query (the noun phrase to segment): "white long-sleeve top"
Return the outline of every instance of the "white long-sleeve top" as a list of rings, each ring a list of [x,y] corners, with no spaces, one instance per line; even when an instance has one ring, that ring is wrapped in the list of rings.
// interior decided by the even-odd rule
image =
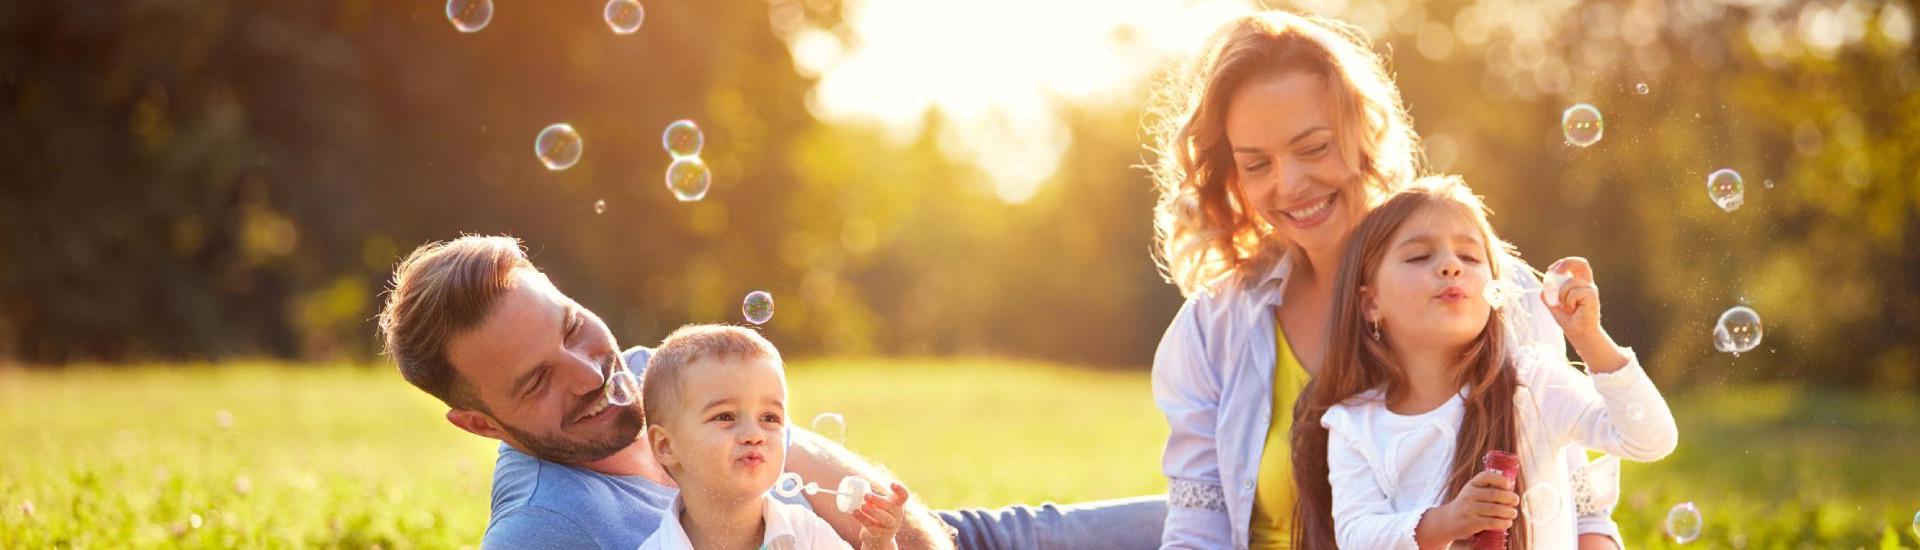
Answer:
[[[1630,362],[1616,372],[1584,375],[1550,353],[1520,353],[1515,360],[1519,383],[1514,398],[1519,424],[1521,465],[1528,487],[1521,501],[1528,518],[1533,548],[1574,548],[1577,544],[1575,503],[1565,449],[1576,443],[1635,461],[1654,461],[1666,456],[1677,446],[1677,428],[1669,407],[1630,349],[1624,351]],[[1434,410],[1403,416],[1387,409],[1382,389],[1374,389],[1336,405],[1323,414],[1322,423],[1330,432],[1328,447],[1329,479],[1333,495],[1332,507],[1338,544],[1341,548],[1417,549],[1414,531],[1425,511],[1442,504],[1460,423],[1463,419],[1465,390]]]

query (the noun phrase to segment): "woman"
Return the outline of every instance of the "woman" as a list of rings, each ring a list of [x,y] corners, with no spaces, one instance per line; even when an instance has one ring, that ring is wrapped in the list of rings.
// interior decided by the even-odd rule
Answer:
[[[1397,89],[1361,31],[1334,20],[1263,11],[1224,26],[1200,57],[1161,90],[1150,126],[1158,159],[1151,169],[1160,195],[1155,209],[1156,255],[1165,274],[1188,298],[1160,343],[1153,369],[1154,399],[1172,426],[1162,463],[1169,480],[1168,514],[1162,537],[1164,548],[1288,548],[1293,538],[1294,490],[1289,439],[1294,403],[1326,353],[1325,335],[1342,242],[1355,225],[1384,196],[1419,175],[1418,141]],[[1609,519],[1612,502],[1581,505],[1581,548],[1615,548],[1618,528]],[[1560,342],[1560,333],[1540,304],[1530,303],[1535,313],[1517,333],[1527,335],[1513,350],[1534,342]],[[1526,289],[1540,286],[1523,264],[1503,270]],[[1572,449],[1566,460],[1585,466],[1584,450]]]

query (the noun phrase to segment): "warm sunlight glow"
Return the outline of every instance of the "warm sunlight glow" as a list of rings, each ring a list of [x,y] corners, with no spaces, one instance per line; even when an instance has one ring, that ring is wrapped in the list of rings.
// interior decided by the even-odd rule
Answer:
[[[1070,105],[1135,105],[1145,103],[1145,83],[1177,56],[1197,49],[1211,31],[1232,17],[1251,10],[1249,3],[1233,1],[1097,0],[982,0],[964,3],[939,0],[853,0],[845,6],[846,36],[815,28],[799,28],[786,35],[798,70],[820,79],[808,104],[816,117],[831,123],[878,123],[901,143],[920,134],[925,113],[936,109],[948,122],[937,138],[946,154],[980,167],[996,196],[1009,203],[1027,202],[1054,173],[1072,138],[1060,113]]]

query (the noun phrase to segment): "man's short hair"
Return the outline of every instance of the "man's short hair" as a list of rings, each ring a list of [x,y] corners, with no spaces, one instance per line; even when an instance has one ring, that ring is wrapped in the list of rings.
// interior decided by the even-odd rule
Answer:
[[[500,300],[514,285],[513,272],[518,268],[534,269],[519,240],[511,237],[467,235],[450,241],[428,243],[417,248],[396,267],[378,323],[386,354],[394,358],[404,379],[453,408],[486,411],[485,405],[448,359],[447,345],[454,336],[476,328],[494,310]]]
[[[680,378],[687,367],[702,360],[748,359],[771,358],[778,367],[782,361],[778,351],[771,343],[756,331],[737,326],[713,324],[685,325],[667,336],[654,351],[642,376],[642,408],[644,421],[650,425],[665,422],[676,412]]]

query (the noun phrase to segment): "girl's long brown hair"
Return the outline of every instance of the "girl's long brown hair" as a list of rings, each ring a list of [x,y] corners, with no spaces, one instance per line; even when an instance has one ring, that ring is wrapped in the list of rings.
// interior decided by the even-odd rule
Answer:
[[[1337,276],[1327,355],[1322,367],[1298,400],[1291,435],[1297,498],[1293,538],[1295,548],[1334,548],[1336,534],[1331,513],[1332,499],[1327,458],[1329,432],[1319,422],[1328,408],[1370,389],[1382,388],[1391,393],[1407,379],[1388,351],[1393,332],[1383,329],[1382,338],[1375,339],[1363,314],[1361,291],[1370,285],[1397,230],[1414,214],[1437,207],[1471,217],[1488,246],[1495,281],[1500,279],[1500,260],[1513,249],[1496,238],[1487,219],[1488,211],[1457,176],[1421,178],[1370,212],[1350,235]],[[1494,309],[1484,328],[1465,351],[1457,368],[1458,382],[1468,393],[1443,500],[1452,500],[1472,477],[1483,470],[1480,459],[1490,449],[1517,453],[1518,429],[1513,399],[1518,381],[1508,362],[1500,310]],[[1524,511],[1509,533],[1509,548],[1529,549]],[[1514,490],[1524,494],[1524,474]]]

